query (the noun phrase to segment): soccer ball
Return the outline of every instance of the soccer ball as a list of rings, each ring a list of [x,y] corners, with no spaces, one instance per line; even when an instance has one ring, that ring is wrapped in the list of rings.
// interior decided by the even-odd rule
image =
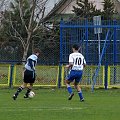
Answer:
[[[33,98],[35,95],[36,94],[32,91],[30,91],[29,96],[28,94],[29,98]]]

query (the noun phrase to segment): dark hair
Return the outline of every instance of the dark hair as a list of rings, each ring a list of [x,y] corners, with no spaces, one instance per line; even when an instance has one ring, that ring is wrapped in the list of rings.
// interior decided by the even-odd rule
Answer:
[[[33,51],[33,53],[41,53],[41,50],[39,48],[35,48]]]
[[[75,44],[71,47],[74,48],[75,50],[79,50],[79,46],[76,44]]]

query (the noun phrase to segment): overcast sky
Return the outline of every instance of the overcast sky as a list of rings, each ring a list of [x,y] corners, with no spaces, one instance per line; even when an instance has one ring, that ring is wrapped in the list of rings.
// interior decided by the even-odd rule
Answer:
[[[46,14],[53,8],[55,4],[59,2],[61,0],[48,0],[46,7]],[[9,6],[9,3],[14,0],[6,0],[5,4],[6,3],[7,3],[6,6]],[[1,3],[1,1],[3,0],[0,0],[0,5]],[[5,8],[4,7],[4,9],[5,9]]]
[[[59,2],[61,0],[48,0],[46,10],[46,14],[53,8],[55,4]]]

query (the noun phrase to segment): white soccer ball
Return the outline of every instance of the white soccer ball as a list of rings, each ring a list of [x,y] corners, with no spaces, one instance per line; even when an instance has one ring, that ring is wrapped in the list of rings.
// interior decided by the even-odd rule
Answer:
[[[29,96],[29,98],[33,98],[35,95],[36,94],[32,91],[30,91]]]

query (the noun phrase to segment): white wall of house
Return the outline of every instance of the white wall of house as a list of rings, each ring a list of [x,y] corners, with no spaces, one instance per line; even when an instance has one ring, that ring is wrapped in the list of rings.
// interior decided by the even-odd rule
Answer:
[[[120,0],[113,0],[113,1],[115,5],[115,9],[119,14],[120,16]]]
[[[62,4],[62,8],[60,5],[60,7],[57,11],[57,14],[61,14],[59,13],[66,14],[64,13],[69,14],[73,13],[72,10],[73,10],[73,6],[78,6],[76,4],[76,0],[66,0],[66,1],[63,6]],[[52,8],[62,0],[47,0],[49,1],[47,6],[46,9],[47,7],[46,12],[47,10],[46,15],[51,11],[49,10],[54,9]],[[89,0],[89,2],[92,2],[95,6],[96,4],[96,9],[100,9],[103,10],[103,1],[105,0]],[[120,14],[120,0],[111,0],[114,2],[115,6],[115,10]]]
[[[60,13],[64,14],[67,13],[65,14],[73,13],[72,10],[73,10],[73,6],[76,6],[76,0],[66,0],[66,3],[57,11],[58,15]]]
[[[96,4],[96,9],[100,9],[103,10],[103,3],[101,3],[105,0],[89,0],[89,1],[94,3],[95,6]]]

